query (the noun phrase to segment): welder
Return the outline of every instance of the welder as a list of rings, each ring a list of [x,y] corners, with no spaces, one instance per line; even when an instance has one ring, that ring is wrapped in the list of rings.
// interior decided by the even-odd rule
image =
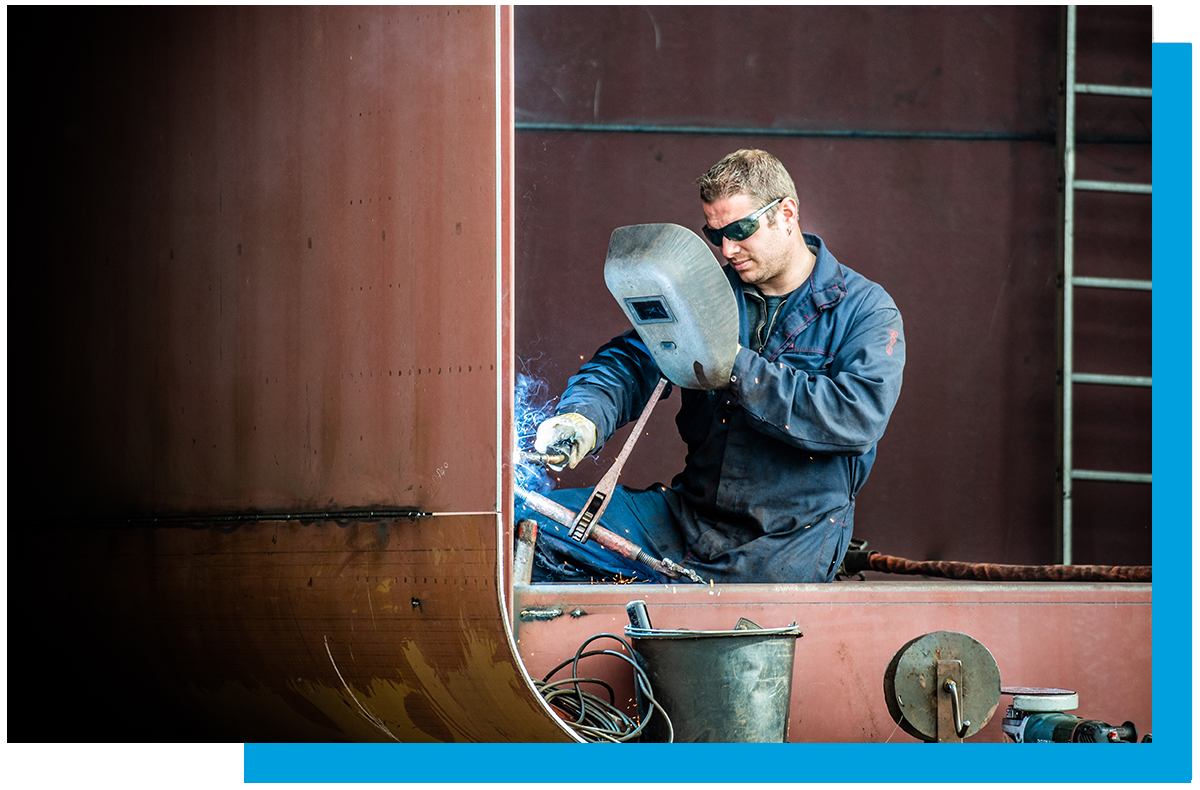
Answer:
[[[901,314],[885,289],[837,261],[822,239],[800,229],[798,191],[781,161],[763,150],[740,150],[727,155],[697,180],[705,223],[701,231],[718,250],[738,305],[738,346],[727,385],[709,391],[683,388],[676,423],[688,449],[684,468],[671,483],[641,491],[617,486],[602,518],[609,528],[658,557],[671,556],[714,583],[832,582],[852,535],[855,496],[866,480],[901,387],[905,345]],[[640,414],[660,378],[659,366],[633,329],[606,343],[570,380],[553,416],[539,426],[534,446],[540,453],[557,447],[572,468]],[[670,581],[595,544],[571,541],[566,527],[541,518],[531,580],[535,582]],[[588,498],[587,488],[550,492],[549,497],[577,512]],[[531,516],[518,505],[518,518]]]

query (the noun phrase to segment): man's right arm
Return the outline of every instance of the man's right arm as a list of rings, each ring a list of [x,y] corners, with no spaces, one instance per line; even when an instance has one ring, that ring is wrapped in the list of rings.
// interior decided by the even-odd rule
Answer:
[[[652,394],[661,374],[649,351],[633,329],[607,343],[571,378],[556,410],[558,414],[573,412],[583,415],[597,427],[596,451],[622,426],[637,418]]]

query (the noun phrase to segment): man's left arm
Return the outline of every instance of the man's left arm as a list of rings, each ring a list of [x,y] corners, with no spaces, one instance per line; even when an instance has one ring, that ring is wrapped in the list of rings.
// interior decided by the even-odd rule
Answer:
[[[869,451],[882,435],[900,391],[905,354],[901,315],[889,299],[887,304],[875,306],[858,318],[839,347],[832,350],[834,357],[827,370],[806,370],[800,356],[784,352],[775,363],[745,348],[740,348],[734,367],[732,389],[750,424],[762,433],[808,451],[846,455],[860,455]]]

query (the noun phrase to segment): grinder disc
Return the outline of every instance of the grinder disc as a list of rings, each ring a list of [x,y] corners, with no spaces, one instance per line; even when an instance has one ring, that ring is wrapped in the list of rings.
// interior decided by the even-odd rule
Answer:
[[[889,712],[894,720],[910,735],[929,742],[937,741],[937,661],[942,660],[959,660],[962,664],[961,698],[963,705],[963,719],[970,722],[963,737],[968,737],[980,731],[994,715],[1000,700],[1000,678],[997,664],[987,648],[968,635],[950,631],[938,631],[910,640],[896,653],[886,669],[884,677],[884,693]]]

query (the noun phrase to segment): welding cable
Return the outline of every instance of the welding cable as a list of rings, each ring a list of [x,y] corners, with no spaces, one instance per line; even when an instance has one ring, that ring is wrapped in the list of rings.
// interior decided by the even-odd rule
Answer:
[[[593,742],[603,741],[616,742],[627,740],[626,736],[636,728],[636,723],[621,710],[599,698],[584,691],[581,696],[576,689],[554,687],[587,683],[603,683],[597,679],[581,678],[569,678],[551,683],[538,685],[538,690],[550,705],[564,714],[564,722],[584,739]]]
[[[626,641],[615,635],[607,633],[601,633],[593,636],[583,642],[577,650],[575,656],[572,660],[572,672],[575,677],[579,677],[579,663],[582,658],[594,655],[611,655],[617,657],[633,666],[635,670],[635,680],[654,705],[658,706],[650,690],[649,680],[643,669],[632,657],[634,653],[632,648]],[[608,638],[618,641],[627,651],[628,655],[609,650],[591,651],[585,653],[584,649],[593,642],[602,638]],[[613,690],[609,686],[610,703],[615,704],[615,696]],[[630,737],[641,732],[644,727],[644,721]],[[653,713],[653,706],[647,716],[647,722]],[[552,676],[554,672],[547,674],[546,680]],[[554,671],[563,667],[565,663]],[[582,696],[580,700],[582,705]]]
[[[542,682],[539,689],[545,698],[563,712],[575,717],[575,721],[566,721],[567,725],[586,740],[593,741],[623,742],[632,740],[639,736],[653,715],[655,707],[662,711],[673,739],[673,729],[666,714],[654,699],[647,679],[638,676],[638,683],[643,696],[652,706],[645,720],[639,725],[615,706],[615,694],[610,686],[597,679],[579,678],[577,668],[573,677],[551,683]],[[615,656],[632,664],[636,671],[641,669],[624,654],[604,650],[577,653],[575,658],[566,660],[548,674],[547,678],[573,661],[595,655],[608,655]],[[581,683],[593,683],[604,686],[609,692],[609,703],[579,688]]]
[[[662,715],[668,730],[668,742],[673,742],[673,727],[666,712],[654,697],[648,677],[643,669],[632,656],[634,652],[625,640],[613,634],[601,633],[592,636],[581,644],[573,657],[562,662],[549,671],[541,681],[534,681],[535,686],[548,704],[564,714],[564,723],[583,738],[591,742],[629,742],[640,736],[656,711]],[[633,666],[637,688],[648,707],[645,719],[637,723],[615,705],[615,692],[609,684],[597,678],[583,678],[579,676],[579,663],[581,659],[598,655],[610,655],[621,659]],[[613,639],[621,643],[629,654],[608,650],[584,651],[588,645],[601,638]],[[592,684],[604,687],[608,692],[609,702],[581,689],[581,684]],[[551,677],[568,665],[572,665],[572,677],[550,682]]]
[[[848,551],[844,563],[845,574],[850,575],[866,570],[887,573],[985,581],[1123,582],[1152,582],[1152,566],[1049,565],[1045,566],[939,561],[915,561],[874,552]]]

